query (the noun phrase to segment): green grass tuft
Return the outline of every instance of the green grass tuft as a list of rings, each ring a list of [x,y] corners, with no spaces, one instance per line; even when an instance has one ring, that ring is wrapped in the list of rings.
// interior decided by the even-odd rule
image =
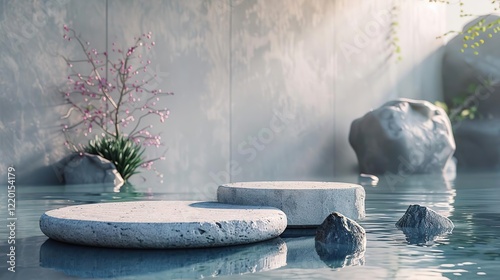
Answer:
[[[85,152],[92,154],[98,155],[114,163],[117,170],[125,181],[126,181],[133,175],[138,173],[137,168],[141,166],[144,162],[142,156],[145,149],[128,138],[121,136],[116,138],[112,137],[106,137],[100,138],[96,136],[95,140],[90,140],[88,145],[85,149]]]

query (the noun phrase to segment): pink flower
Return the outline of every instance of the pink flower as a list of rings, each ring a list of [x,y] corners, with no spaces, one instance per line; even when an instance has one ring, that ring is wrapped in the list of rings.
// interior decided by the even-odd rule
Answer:
[[[100,52],[95,48],[90,48],[91,44],[81,39],[75,31],[64,25],[64,40],[70,41],[74,39],[82,46],[83,60],[81,55],[75,60],[65,58],[70,73],[67,77],[66,87],[62,92],[62,96],[72,109],[68,113],[73,117],[64,119],[70,123],[62,125],[62,131],[67,135],[75,134],[75,138],[82,134],[89,137],[94,134],[104,137],[123,134],[128,135],[134,143],[150,147],[158,147],[162,145],[160,136],[152,134],[153,125],[144,126],[148,118],[158,117],[163,124],[168,117],[169,111],[165,109],[159,109],[161,89],[148,89],[148,82],[152,80],[148,67],[153,61],[142,58],[142,54],[135,52],[139,46],[145,46],[149,49],[156,44],[151,40],[152,32],[144,33],[136,39],[135,45],[127,48],[118,48],[115,42],[112,43],[112,51],[122,54],[112,61],[107,52]],[[146,160],[141,167],[151,169],[154,161]],[[84,146],[65,141],[66,146],[75,148]],[[79,121],[74,118],[75,114],[79,115]],[[112,77],[107,81],[106,76]],[[143,43],[146,39],[150,40]],[[137,57],[132,55],[136,53]],[[144,118],[145,122],[141,123]]]

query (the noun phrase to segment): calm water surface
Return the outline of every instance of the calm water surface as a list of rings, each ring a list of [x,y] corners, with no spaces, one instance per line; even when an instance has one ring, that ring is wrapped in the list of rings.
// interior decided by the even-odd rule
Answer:
[[[210,249],[186,250],[126,250],[95,248],[70,245],[48,240],[38,228],[38,219],[44,211],[69,205],[113,201],[142,200],[200,200],[196,193],[161,193],[138,187],[117,192],[102,186],[79,186],[17,187],[16,273],[7,272],[7,228],[6,189],[0,192],[0,279],[74,279],[85,278],[108,279],[184,279],[215,277],[223,279],[452,279],[499,279],[500,271],[500,174],[477,173],[473,174],[459,174],[454,180],[448,181],[439,176],[417,176],[381,177],[378,187],[366,186],[366,218],[358,223],[367,231],[367,246],[364,256],[358,259],[328,263],[323,262],[314,250],[314,236],[285,237],[252,245]],[[427,242],[408,241],[406,236],[394,225],[411,203],[425,205],[450,218],[456,224],[453,233]],[[343,181],[355,182],[357,178],[344,178]]]

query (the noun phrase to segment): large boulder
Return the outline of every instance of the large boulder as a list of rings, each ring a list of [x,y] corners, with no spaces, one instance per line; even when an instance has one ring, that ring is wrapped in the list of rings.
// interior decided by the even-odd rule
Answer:
[[[76,153],[69,156],[65,161],[63,172],[64,180],[66,184],[112,184],[116,187],[119,187],[124,184],[124,180],[116,169],[115,165],[110,161],[97,155],[85,153]]]
[[[364,253],[366,246],[366,234],[364,229],[354,221],[337,212],[333,212],[326,218],[322,224],[318,227],[315,238],[315,245],[316,251],[322,260],[330,267],[342,267],[350,265],[359,265],[364,263]]]
[[[410,244],[426,245],[433,242],[436,238],[444,234],[451,233],[454,227],[453,221],[437,213],[431,209],[420,205],[410,205],[405,213],[396,224],[397,227],[402,230]]]
[[[464,34],[459,34],[449,41],[445,48],[443,58],[442,75],[444,99],[448,106],[452,106],[454,100],[469,98],[470,105],[478,107],[474,121],[461,121],[453,126],[457,147],[456,156],[459,169],[498,169],[500,165],[500,125],[500,109],[500,60],[500,37],[496,35],[489,38],[487,32],[476,37],[477,41],[484,40],[484,44],[475,49],[467,48],[462,52],[464,42],[463,38],[469,28],[480,20],[485,19],[483,26],[500,19],[497,15],[488,15],[477,18],[464,27]],[[473,54],[476,49],[478,54]]]
[[[451,157],[455,149],[455,143],[449,119],[444,110],[426,101],[407,99],[399,99],[385,103],[379,108],[369,112],[362,117],[352,122],[349,137],[349,141],[357,156],[361,173],[376,174],[383,174],[389,172],[397,174],[406,173],[427,173],[442,172],[447,162]]]

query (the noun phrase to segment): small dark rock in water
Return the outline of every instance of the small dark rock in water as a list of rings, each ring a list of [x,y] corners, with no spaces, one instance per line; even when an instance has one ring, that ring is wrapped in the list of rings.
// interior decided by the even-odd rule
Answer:
[[[347,265],[359,265],[364,263],[363,257],[366,246],[366,234],[364,229],[354,221],[336,212],[330,214],[318,228],[315,238],[315,245],[316,251],[322,260],[330,267],[343,267]]]
[[[118,188],[125,184],[123,179],[112,162],[100,156],[86,153],[74,153],[62,160],[60,164],[65,166],[62,170],[64,179],[66,184],[111,184]]]
[[[451,233],[454,227],[453,221],[437,213],[431,209],[418,205],[410,205],[403,217],[396,223],[396,226],[403,231],[407,238],[407,241],[411,244],[427,244],[433,241],[441,235]]]
[[[410,205],[406,212],[403,216],[396,224],[396,226],[401,228],[406,227],[422,229],[445,229],[450,230],[454,228],[453,222],[449,219],[445,217],[426,207],[418,205]]]
[[[357,119],[352,122],[349,134],[349,142],[356,154],[358,161],[360,172],[377,175],[390,173],[395,174],[417,174],[442,173],[447,162],[455,150],[455,143],[449,118],[444,110],[429,102],[421,100],[406,99],[402,98],[388,102],[378,108],[367,113],[362,117]]]

